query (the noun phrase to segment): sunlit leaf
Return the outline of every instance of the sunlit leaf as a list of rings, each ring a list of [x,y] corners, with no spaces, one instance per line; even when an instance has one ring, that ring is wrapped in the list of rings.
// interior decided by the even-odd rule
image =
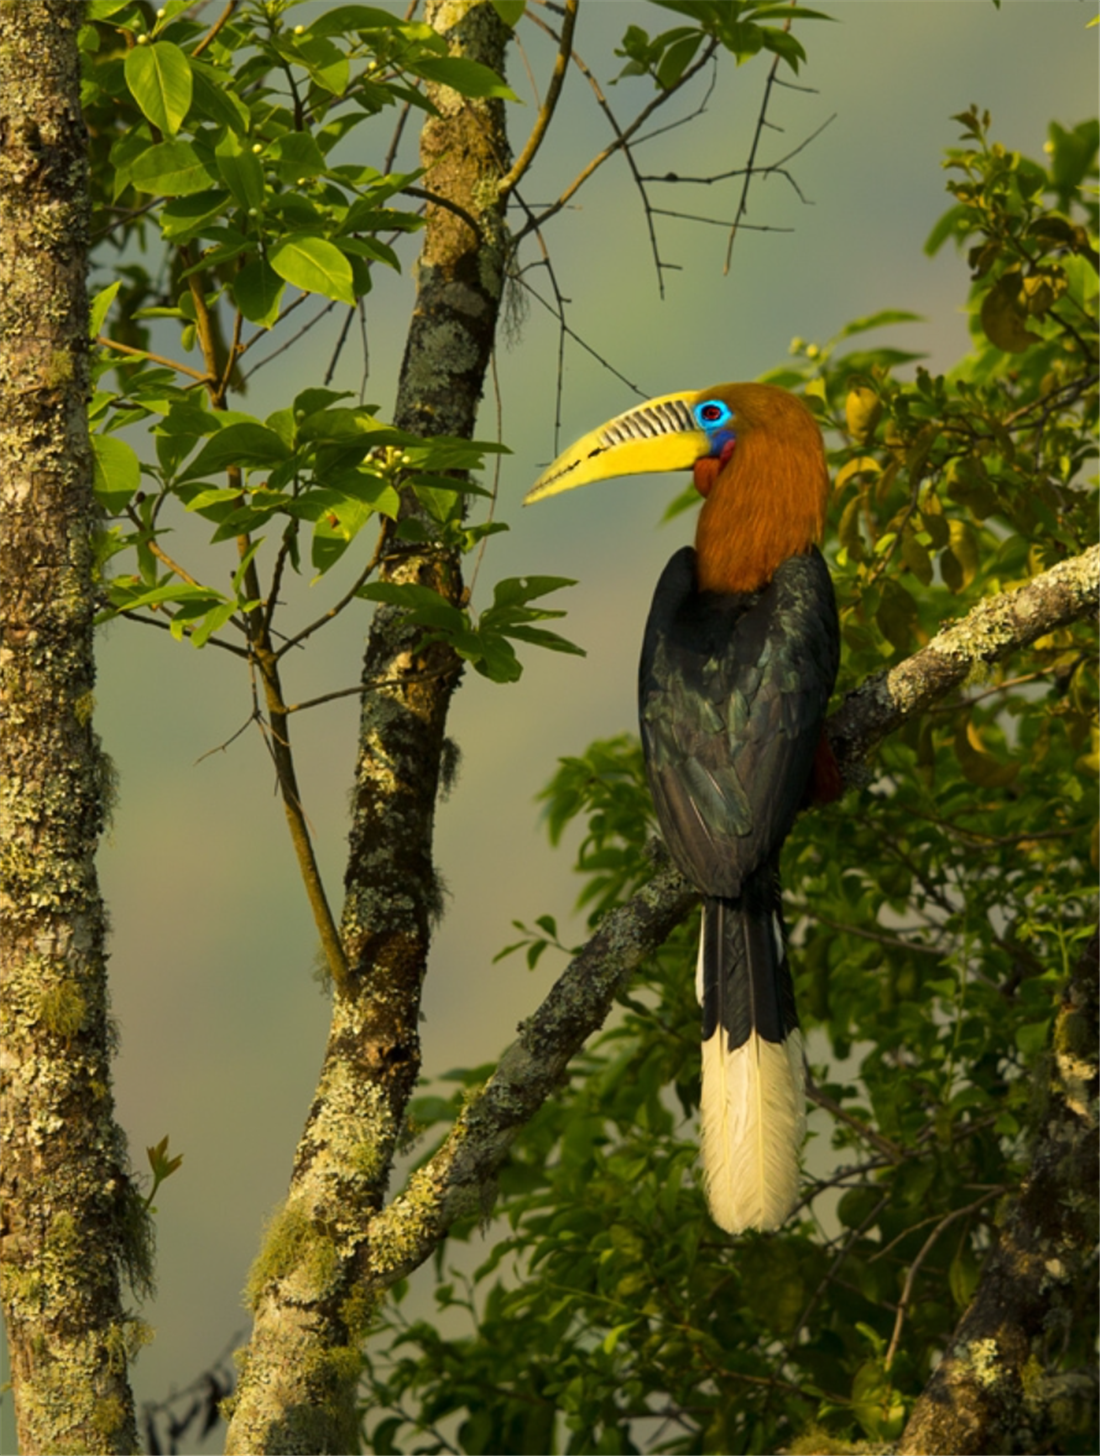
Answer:
[[[126,53],[124,69],[128,88],[150,122],[169,137],[174,137],[191,106],[193,85],[189,59],[180,48],[168,41],[156,41],[149,44],[132,46]]]
[[[317,293],[351,305],[356,301],[351,266],[342,252],[328,241],[313,234],[302,232],[283,237],[268,250],[268,262],[279,276],[306,292]]]
[[[109,515],[118,515],[123,511],[140,486],[140,462],[132,446],[117,436],[98,434],[91,435],[93,458],[94,488],[97,499]]]

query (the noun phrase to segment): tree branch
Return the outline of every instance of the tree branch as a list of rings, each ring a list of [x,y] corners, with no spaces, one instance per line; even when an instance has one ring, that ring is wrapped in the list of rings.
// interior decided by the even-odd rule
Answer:
[[[962,684],[975,668],[999,662],[1044,635],[1094,612],[1100,583],[1100,544],[1053,567],[1018,589],[982,600],[965,617],[945,628],[929,644],[899,665],[869,678],[851,693],[828,721],[828,735],[843,776],[849,780],[871,751],[884,737]]]
[[[380,1292],[425,1261],[457,1217],[491,1207],[495,1175],[522,1126],[564,1080],[569,1061],[589,1036],[601,1026],[616,996],[625,990],[638,966],[661,945],[697,900],[696,892],[676,870],[667,866],[625,905],[609,913],[591,939],[565,970],[533,1017],[521,1024],[519,1037],[505,1053],[484,1088],[463,1110],[442,1147],[372,1224],[368,1284]]]
[[[499,184],[499,195],[503,200],[509,195],[532,164],[553,117],[564,80],[571,52],[579,0],[566,0],[559,48],[546,95],[527,142],[519,157]]]

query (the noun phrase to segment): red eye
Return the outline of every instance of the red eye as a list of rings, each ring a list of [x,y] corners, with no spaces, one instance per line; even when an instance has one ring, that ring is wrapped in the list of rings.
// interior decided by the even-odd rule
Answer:
[[[717,404],[708,404],[703,406],[700,412],[703,419],[708,422],[719,420],[722,416],[722,410]]]

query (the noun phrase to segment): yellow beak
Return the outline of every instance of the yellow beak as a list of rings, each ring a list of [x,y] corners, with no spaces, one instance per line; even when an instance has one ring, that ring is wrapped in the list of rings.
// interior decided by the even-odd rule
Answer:
[[[691,391],[658,397],[632,408],[582,437],[551,463],[525,497],[526,505],[583,484],[619,476],[690,469],[698,459],[708,454],[712,445],[706,432],[697,425],[691,406],[707,396],[704,392]]]

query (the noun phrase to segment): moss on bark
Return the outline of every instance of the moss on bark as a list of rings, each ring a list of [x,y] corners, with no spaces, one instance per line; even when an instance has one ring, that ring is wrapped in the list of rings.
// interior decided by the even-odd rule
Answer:
[[[84,8],[77,0],[0,7],[0,794],[0,939],[4,964],[0,1011],[4,1082],[0,1114],[0,1189],[5,1207],[0,1253],[0,1289],[7,1327],[20,1449],[24,1452],[126,1452],[137,1448],[133,1404],[125,1372],[139,1332],[122,1310],[121,1270],[148,1279],[150,1234],[127,1172],[125,1142],[114,1120],[109,1066],[111,1035],[106,992],[105,918],[93,861],[105,815],[104,786],[111,779],[91,723],[94,595],[91,540],[96,517],[85,406],[88,384],[86,269],[88,196],[76,36]]]

